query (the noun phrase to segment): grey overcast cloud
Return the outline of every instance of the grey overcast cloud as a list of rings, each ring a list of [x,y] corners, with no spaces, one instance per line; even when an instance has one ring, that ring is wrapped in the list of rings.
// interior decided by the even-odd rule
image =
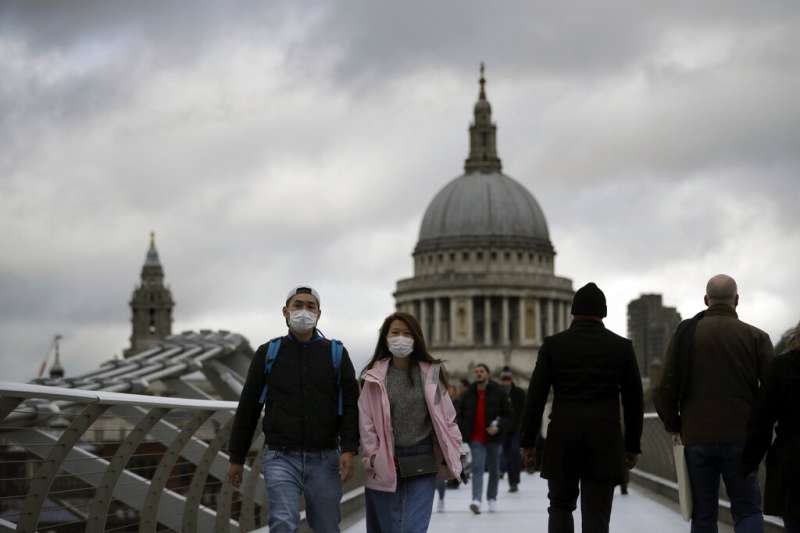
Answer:
[[[62,358],[68,376],[91,369],[129,345],[129,302],[153,230],[176,305],[174,329],[229,329],[244,334],[254,346],[284,331],[280,310],[288,287],[309,282],[322,292],[322,331],[345,341],[359,367],[373,348],[380,322],[393,308],[394,283],[412,274],[412,253],[424,209],[437,191],[462,171],[480,61],[484,61],[504,171],[528,187],[543,206],[557,253],[556,273],[573,279],[576,287],[595,280],[609,298],[608,327],[625,335],[627,302],[645,292],[659,292],[686,317],[701,310],[705,281],[721,271],[740,281],[740,316],[777,338],[800,319],[800,231],[800,4],[794,1],[556,2],[370,2],[110,2],[106,1],[38,2],[3,0],[0,4],[0,359],[4,380],[32,379],[55,333],[63,333]]]

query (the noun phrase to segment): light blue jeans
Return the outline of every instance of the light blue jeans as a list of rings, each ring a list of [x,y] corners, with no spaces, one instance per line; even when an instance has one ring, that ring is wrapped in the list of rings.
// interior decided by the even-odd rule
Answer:
[[[436,482],[436,474],[432,474],[401,479],[398,477],[396,490],[392,492],[378,491],[367,488],[365,492],[366,508],[366,527],[367,533],[427,533],[430,522]],[[433,453],[432,441],[427,441],[411,447],[399,447],[394,450],[397,457],[412,456],[420,454]]]
[[[398,484],[395,492],[387,492],[374,490],[367,488],[365,492],[367,520],[367,533],[424,533],[428,531],[432,510],[436,480],[436,475],[426,475],[403,479],[398,479]]]
[[[266,482],[269,512],[268,524],[271,533],[293,533],[298,529],[300,521],[299,505],[301,492],[305,495],[307,521],[314,533],[338,533],[341,516],[340,502],[342,495],[342,489],[339,471],[339,450],[327,450],[319,452],[302,452],[267,449],[264,454],[262,469]]]
[[[496,500],[498,491],[499,469],[499,458],[500,444],[491,442],[484,444],[472,440],[469,444],[471,452],[471,467],[472,499],[476,501],[482,501],[483,483],[483,475],[485,470],[488,469],[489,477],[487,491],[487,500]]]

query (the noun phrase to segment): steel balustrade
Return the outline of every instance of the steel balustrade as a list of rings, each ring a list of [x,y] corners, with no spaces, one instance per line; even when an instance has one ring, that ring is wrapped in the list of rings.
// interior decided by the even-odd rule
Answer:
[[[173,398],[0,382],[0,444],[19,447],[42,460],[35,464],[26,493],[18,495],[25,502],[17,516],[0,515],[0,530],[37,531],[41,514],[47,501],[55,501],[56,492],[83,497],[85,513],[72,512],[73,522],[65,521],[63,527],[79,525],[82,531],[97,532],[106,530],[112,501],[120,502],[141,515],[141,519],[135,524],[139,531],[153,532],[164,527],[177,531],[249,531],[261,522],[266,503],[264,485],[257,468],[245,467],[245,482],[240,489],[233,488],[226,480],[228,457],[220,451],[228,439],[237,402]],[[90,427],[101,418],[130,421],[133,426],[106,460],[94,448],[104,443],[86,440]],[[141,470],[130,463],[142,443],[158,443],[167,449],[154,457],[158,461],[151,479],[140,475]],[[216,509],[201,503],[209,484],[208,477],[214,477],[220,487]],[[55,479],[81,481],[80,487],[63,491],[53,491]],[[233,493],[238,493],[244,504],[241,509],[252,516],[231,516]],[[199,435],[211,420],[221,425],[212,438],[200,439]],[[194,472],[175,475],[176,464],[194,467]],[[169,421],[171,416],[190,417],[179,427]],[[188,481],[181,487],[170,486],[179,476]]]

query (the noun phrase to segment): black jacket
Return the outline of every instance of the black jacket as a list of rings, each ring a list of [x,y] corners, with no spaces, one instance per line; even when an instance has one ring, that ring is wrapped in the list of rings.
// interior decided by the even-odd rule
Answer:
[[[517,433],[521,431],[525,406],[526,395],[523,389],[512,384],[508,394],[511,404],[513,415],[511,425],[509,432]]]
[[[748,435],[742,458],[743,474],[755,471],[767,451],[767,477],[765,485],[764,510],[766,514],[783,516],[786,510],[791,509],[796,513],[795,520],[800,519],[800,492],[793,492],[795,500],[787,502],[788,487],[790,483],[800,486],[797,480],[800,479],[800,351],[793,351],[777,357],[773,361],[759,399],[748,426]],[[773,443],[773,427],[775,427],[775,439]]]
[[[607,330],[601,322],[589,320],[575,320],[568,330],[547,338],[540,349],[536,366],[531,378],[521,444],[525,448],[534,447],[551,387],[555,393],[543,458],[542,477],[556,479],[579,477],[618,483],[622,481],[624,452],[639,453],[643,424],[643,392],[634,350],[630,341]],[[620,398],[623,406],[625,431],[624,440],[620,425]]]
[[[261,345],[256,351],[251,363],[234,420],[229,447],[231,463],[242,464],[249,448],[262,408],[266,410],[262,424],[268,446],[310,450],[331,449],[341,447],[342,451],[356,452],[358,447],[358,414],[357,409],[358,387],[353,366],[346,349],[343,351],[340,368],[341,383],[343,398],[343,417],[338,416],[338,390],[335,371],[332,362],[330,341],[315,333],[311,341],[303,344],[290,334],[284,337],[269,377],[266,407],[258,403],[265,381],[265,361],[267,345]]]
[[[490,425],[492,421],[499,418],[499,425],[500,431],[494,436],[488,435],[489,442],[497,442],[501,441],[503,434],[511,429],[512,419],[511,420],[512,411],[508,396],[496,382],[488,381],[486,388],[486,398],[485,417],[486,427]],[[477,384],[473,383],[464,393],[460,399],[461,407],[458,413],[458,424],[464,441],[469,442],[473,431],[478,397]]]

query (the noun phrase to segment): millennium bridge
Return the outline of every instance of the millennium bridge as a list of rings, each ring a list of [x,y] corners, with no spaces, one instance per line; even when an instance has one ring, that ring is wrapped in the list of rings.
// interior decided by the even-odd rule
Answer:
[[[37,379],[29,383],[0,382],[0,531],[48,532],[228,532],[265,531],[268,503],[260,468],[263,434],[258,430],[249,454],[242,484],[237,488],[226,481],[228,458],[226,448],[235,411],[253,351],[245,337],[226,331],[205,330],[170,336],[156,347],[125,359],[111,359],[92,372],[64,379]],[[631,495],[615,498],[611,531],[689,531],[676,509],[677,487],[670,439],[654,414],[645,417],[642,457],[632,476]],[[431,532],[483,530],[488,526],[521,530],[546,530],[546,487],[539,477],[526,476],[520,494],[500,494],[499,512],[487,522],[485,514],[474,518],[467,510],[466,489],[448,491],[446,512],[433,517]],[[363,475],[358,471],[345,487],[343,501],[343,531],[363,531]],[[730,523],[729,504],[723,489],[720,495],[721,520]],[[767,531],[783,531],[782,521],[768,517]],[[204,380],[192,379],[202,373]]]

